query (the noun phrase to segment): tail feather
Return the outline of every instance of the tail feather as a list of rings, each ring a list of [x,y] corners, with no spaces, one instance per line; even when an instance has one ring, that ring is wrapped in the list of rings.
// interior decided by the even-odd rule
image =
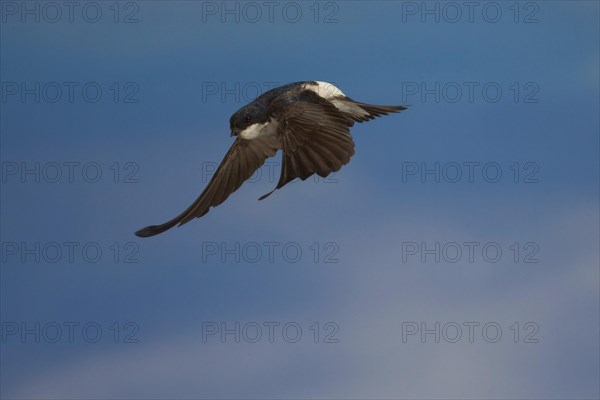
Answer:
[[[346,97],[344,98],[337,98],[332,100],[332,103],[341,111],[348,115],[353,120],[357,122],[365,122],[381,116],[399,112],[408,108],[405,106],[395,106],[375,105],[358,102]]]
[[[369,119],[373,119],[380,116],[385,115],[392,113],[396,113],[407,109],[407,106],[391,106],[377,105],[373,105],[362,103],[355,103],[360,107],[369,113]]]

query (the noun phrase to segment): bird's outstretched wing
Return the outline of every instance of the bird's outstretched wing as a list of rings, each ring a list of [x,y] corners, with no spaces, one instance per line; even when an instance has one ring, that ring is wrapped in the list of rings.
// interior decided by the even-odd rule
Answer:
[[[149,237],[163,232],[178,224],[182,225],[194,218],[201,217],[209,211],[210,207],[214,207],[224,202],[228,196],[239,188],[243,182],[252,176],[256,170],[262,166],[267,158],[275,155],[277,151],[281,146],[280,139],[274,135],[268,135],[249,140],[238,137],[229,150],[210,181],[204,190],[194,203],[178,216],[163,224],[149,226],[139,230],[135,234],[140,237]]]
[[[354,143],[348,130],[354,122],[348,115],[341,112],[330,102],[310,92],[305,92],[299,100],[282,108],[281,115],[277,118],[281,121],[278,126],[283,149],[281,175],[277,185],[272,191],[262,196],[259,200],[266,198],[275,191],[296,178],[304,180],[316,173],[322,177],[339,170],[343,165],[347,164],[354,153]]]

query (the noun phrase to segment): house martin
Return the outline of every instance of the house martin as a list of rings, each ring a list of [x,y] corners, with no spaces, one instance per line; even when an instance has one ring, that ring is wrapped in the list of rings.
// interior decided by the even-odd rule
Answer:
[[[338,88],[330,83],[317,81],[305,81],[292,83],[269,90],[233,114],[230,119],[231,136],[237,137],[203,192],[186,210],[171,220],[160,225],[154,225],[138,230],[135,234],[140,237],[154,236],[177,225],[181,226],[193,219],[204,216],[210,209],[222,203],[262,166],[267,158],[274,156],[279,149],[283,151],[280,179],[273,190],[258,199],[262,200],[297,177],[303,181],[314,174],[325,177],[348,163],[354,152],[354,143],[349,131],[355,122],[365,122],[380,116],[406,109],[406,106],[384,106],[361,103],[349,98]]]

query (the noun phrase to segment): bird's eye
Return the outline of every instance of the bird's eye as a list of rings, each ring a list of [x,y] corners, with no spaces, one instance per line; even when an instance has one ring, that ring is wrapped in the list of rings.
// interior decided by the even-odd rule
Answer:
[[[250,116],[246,116],[245,118],[245,122],[250,122],[251,119]]]

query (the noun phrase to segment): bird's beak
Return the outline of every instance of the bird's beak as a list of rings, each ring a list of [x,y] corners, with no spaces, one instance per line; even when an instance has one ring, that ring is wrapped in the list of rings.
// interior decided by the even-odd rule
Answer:
[[[235,128],[234,127],[231,131],[231,135],[230,135],[231,137],[236,136],[238,135],[239,131],[239,129]]]

